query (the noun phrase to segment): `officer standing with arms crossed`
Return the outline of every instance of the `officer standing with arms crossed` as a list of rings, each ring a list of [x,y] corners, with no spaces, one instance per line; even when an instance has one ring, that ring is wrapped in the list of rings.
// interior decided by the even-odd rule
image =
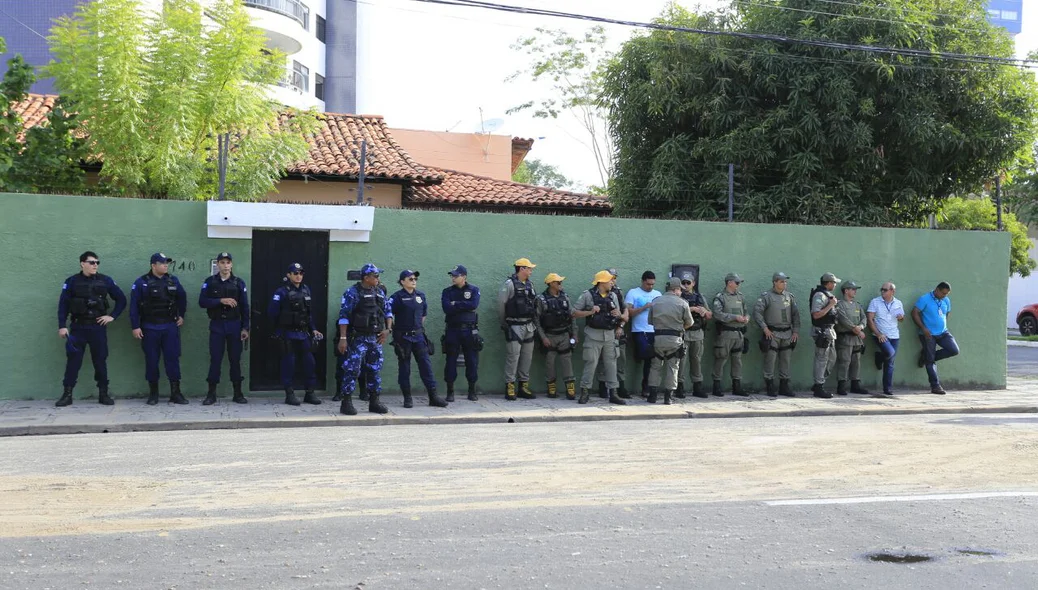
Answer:
[[[774,397],[781,395],[791,397],[795,396],[790,387],[790,361],[792,351],[798,339],[798,334],[801,324],[799,310],[794,296],[787,289],[789,277],[784,273],[778,272],[773,275],[773,289],[761,294],[754,307],[753,320],[763,330],[761,345],[764,355],[763,373],[767,396]],[[778,360],[779,387],[776,393],[774,379],[776,360]]]
[[[504,282],[498,294],[498,313],[501,320],[506,342],[506,354],[504,375],[506,384],[506,400],[514,400],[518,397],[532,400],[536,397],[529,385],[529,372],[532,361],[535,333],[534,322],[536,293],[529,278],[535,265],[526,258],[520,258],[514,262],[515,273]]]
[[[100,262],[98,256],[91,250],[80,255],[81,272],[67,278],[63,285],[58,304],[58,336],[66,340],[66,365],[63,383],[63,394],[55,404],[56,408],[73,404],[73,391],[87,346],[89,346],[98,390],[98,403],[105,405],[113,405],[114,401],[110,396],[106,362],[108,351],[106,326],[117,318],[126,307],[127,302],[124,294],[111,278],[97,272]],[[109,315],[108,296],[114,300],[115,306]],[[65,327],[71,313],[71,330]]]
[[[840,280],[832,273],[827,272],[820,277],[820,285],[815,287],[811,292],[811,312],[813,329],[812,333],[815,344],[815,356],[813,373],[814,383],[812,390],[814,397],[827,399],[832,398],[832,394],[824,391],[824,384],[835,364],[836,358],[835,346],[836,336],[834,328],[837,317],[836,306],[837,300],[832,291]]]
[[[684,345],[683,338],[685,331],[692,327],[694,321],[688,304],[681,296],[681,279],[673,277],[668,280],[665,293],[654,300],[649,310],[648,321],[654,329],[654,355],[650,369],[647,402],[656,403],[661,384],[664,395],[664,404],[671,404],[671,394],[677,386],[678,369],[681,359],[684,355]]]
[[[733,395],[746,396],[741,387],[742,365],[742,355],[744,351],[745,334],[749,318],[746,312],[745,300],[739,289],[742,280],[737,273],[728,273],[725,278],[725,289],[713,297],[712,308],[718,334],[714,344],[713,388],[712,395],[723,397],[721,381],[725,364],[731,358],[732,391]]]
[[[692,382],[692,396],[706,399],[708,395],[702,388],[702,357],[704,346],[706,321],[712,317],[712,313],[708,308],[704,297],[695,290],[695,276],[687,271],[681,278],[682,292],[681,296],[688,303],[693,317],[694,325],[684,332],[684,343],[687,350],[687,356],[683,355],[679,363],[678,384],[674,397],[685,398],[684,380],[685,364],[689,365],[689,375]]]
[[[586,318],[586,322],[583,354],[584,366],[580,395],[577,403],[585,404],[589,401],[590,391],[598,365],[602,364],[602,375],[608,387],[608,396],[611,404],[625,405],[626,401],[618,396],[616,389],[617,385],[616,370],[616,340],[622,315],[621,306],[616,294],[611,290],[613,275],[608,271],[600,271],[595,275],[592,288],[582,293],[573,308],[573,318]]]
[[[557,376],[555,363],[557,359],[561,367],[567,399],[576,399],[572,362],[572,353],[577,340],[576,328],[572,315],[572,309],[568,296],[562,288],[564,277],[555,273],[549,273],[544,280],[547,287],[536,299],[536,312],[534,322],[537,335],[546,351],[547,397],[552,398],[557,397]]]
[[[863,388],[860,381],[860,358],[865,349],[867,315],[862,305],[855,300],[859,286],[853,281],[847,281],[840,287],[844,298],[837,303],[836,342],[836,364],[838,380],[837,395],[848,395],[848,380],[850,380],[850,393],[863,394],[868,395],[869,391]]]
[[[479,288],[467,282],[467,269],[461,265],[456,265],[448,273],[452,281],[452,286],[445,288],[441,294],[441,304],[445,317],[446,330],[442,341],[445,361],[446,402],[454,402],[454,383],[457,377],[457,361],[459,354],[464,354],[466,376],[468,383],[468,400],[477,401],[476,384],[478,380],[478,354],[482,347],[483,343],[478,331],[478,315],[477,311],[480,301],[480,293]]]
[[[369,399],[369,412],[383,414],[388,413],[388,408],[380,402],[381,384],[380,373],[384,359],[382,347],[393,328],[393,315],[390,303],[385,297],[385,293],[379,286],[379,278],[382,270],[369,262],[361,268],[361,281],[351,287],[343,294],[338,323],[339,334],[337,348],[346,358],[344,368],[343,391],[340,413],[354,416],[357,412],[352,403],[352,394],[356,387],[358,378],[363,373]]]
[[[424,325],[428,308],[428,302],[425,294],[417,289],[418,271],[405,270],[400,273],[398,281],[402,288],[389,297],[393,320],[392,324],[393,346],[398,359],[398,380],[404,399],[404,408],[413,408],[410,379],[410,365],[412,356],[418,365],[420,376],[427,390],[430,406],[439,407],[447,407],[447,402],[438,396],[433,370],[429,356]]]
[[[248,402],[242,391],[241,357],[243,344],[249,337],[250,312],[245,281],[233,274],[233,258],[229,252],[221,252],[217,258],[218,273],[210,277],[203,283],[199,297],[199,306],[206,309],[210,319],[209,338],[210,367],[207,380],[209,389],[202,405],[213,405],[216,401],[216,389],[219,382],[224,349],[228,352],[230,378],[233,386],[233,402],[243,404]]]
[[[131,287],[130,316],[133,336],[142,341],[146,365],[145,377],[149,385],[148,405],[156,405],[158,401],[159,357],[163,358],[167,377],[170,382],[171,391],[170,402],[180,404],[189,403],[180,390],[181,373],[179,359],[181,353],[180,328],[183,324],[187,306],[186,292],[177,278],[168,273],[168,266],[174,260],[161,253],[154,253],[151,258],[151,271],[137,279]]]
[[[315,372],[315,361],[312,349],[312,341],[320,340],[323,336],[316,328],[313,321],[311,291],[303,281],[305,271],[301,263],[293,263],[287,268],[285,283],[275,291],[268,307],[268,314],[275,328],[275,334],[282,348],[280,371],[281,381],[286,395],[284,404],[297,406],[301,403],[296,396],[293,387],[297,355],[302,357],[305,392],[303,403],[318,405],[322,403],[314,391],[317,380]]]

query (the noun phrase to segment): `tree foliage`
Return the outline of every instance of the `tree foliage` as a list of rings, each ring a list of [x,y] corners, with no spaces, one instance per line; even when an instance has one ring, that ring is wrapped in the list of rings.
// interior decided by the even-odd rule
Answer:
[[[314,113],[280,113],[285,109],[268,97],[267,89],[285,76],[285,56],[266,50],[263,32],[253,26],[241,0],[216,0],[203,5],[197,0],[166,0],[160,13],[144,12],[138,0],[97,0],[80,6],[73,17],[59,18],[48,39],[56,59],[47,68],[62,96],[71,101],[88,131],[88,150],[103,162],[101,179],[115,193],[188,199],[212,197],[216,189],[216,147],[218,134],[232,133],[234,137],[228,171],[228,197],[241,200],[258,199],[270,192],[288,165],[305,157],[308,147],[303,134],[313,129]]]
[[[558,189],[572,189],[574,185],[573,181],[560,172],[557,167],[543,162],[538,159],[530,159],[522,161],[511,178],[514,182]]]
[[[997,210],[994,202],[987,195],[978,197],[950,197],[942,201],[938,217],[939,226],[943,229],[978,230],[997,230]],[[1032,245],[1027,232],[1027,226],[1019,221],[1013,213],[1004,213],[1003,218],[1003,226],[1011,236],[1010,273],[1025,277],[1029,276],[1036,267],[1036,262],[1028,256]]]
[[[914,224],[935,212],[949,195],[971,193],[1013,163],[1035,141],[1038,95],[1032,74],[1010,66],[927,57],[908,57],[738,37],[656,31],[627,41],[606,73],[603,99],[610,104],[609,120],[618,155],[610,195],[617,212],[705,219],[726,218],[728,163],[735,164],[736,218],[741,221],[883,226]],[[719,12],[692,13],[672,4],[657,22],[688,28],[769,34],[790,38],[1005,57],[1012,57],[1013,44],[1006,31],[987,22],[981,3],[970,0],[868,0],[835,3],[825,0],[779,0],[748,2],[736,0]]]

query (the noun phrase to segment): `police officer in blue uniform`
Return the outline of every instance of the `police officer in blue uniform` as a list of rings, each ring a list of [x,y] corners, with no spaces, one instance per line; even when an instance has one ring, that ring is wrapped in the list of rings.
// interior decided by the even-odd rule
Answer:
[[[443,340],[443,348],[445,359],[446,402],[454,402],[454,383],[457,377],[457,359],[460,354],[464,354],[468,384],[468,400],[478,401],[476,386],[478,378],[478,353],[482,348],[482,339],[478,331],[478,316],[477,311],[480,300],[479,288],[467,282],[467,269],[461,265],[457,265],[448,272],[452,280],[452,286],[445,288],[441,295],[441,304],[445,315],[446,329]]]
[[[392,327],[393,344],[398,360],[398,380],[404,399],[404,408],[413,408],[410,379],[410,365],[412,356],[419,367],[419,373],[428,393],[430,406],[445,407],[449,404],[437,394],[435,380],[428,350],[424,324],[428,309],[428,302],[425,294],[417,289],[418,271],[405,270],[400,273],[398,283],[403,287],[390,297],[390,305],[394,319]]]
[[[100,262],[98,256],[91,250],[80,255],[81,272],[66,279],[63,285],[58,304],[58,336],[66,340],[67,359],[63,383],[63,394],[54,406],[61,407],[73,404],[73,391],[88,345],[98,388],[98,402],[105,405],[114,405],[114,400],[109,396],[106,358],[108,354],[106,326],[117,318],[127,306],[125,295],[111,278],[97,272]],[[109,313],[109,296],[115,301],[115,308]],[[71,329],[65,327],[71,313]]]
[[[243,344],[249,336],[249,305],[245,281],[232,273],[233,259],[229,252],[221,252],[217,258],[218,273],[210,277],[203,283],[199,297],[199,306],[206,309],[210,319],[209,338],[210,365],[207,379],[208,391],[202,405],[213,405],[216,401],[216,389],[220,379],[221,366],[225,349],[228,353],[230,378],[233,386],[233,402],[238,403],[248,403],[242,391],[241,359]]]
[[[315,361],[312,350],[313,341],[318,341],[324,337],[314,326],[312,311],[312,298],[310,288],[302,282],[305,272],[303,266],[298,263],[292,263],[287,269],[285,283],[275,291],[268,307],[268,314],[275,328],[274,334],[281,344],[281,356],[280,375],[285,394],[285,404],[299,407],[300,403],[293,390],[296,356],[302,356],[305,392],[303,403],[318,405],[322,403],[314,391],[316,384]]]
[[[156,405],[158,401],[159,360],[161,355],[171,390],[170,403],[187,404],[188,400],[182,394],[180,388],[181,373],[179,360],[181,352],[180,329],[183,324],[187,306],[186,292],[177,278],[169,273],[169,265],[174,260],[161,253],[151,255],[151,271],[137,279],[132,285],[129,314],[134,337],[142,341],[146,365],[145,376],[149,386],[148,405]]]
[[[393,323],[392,309],[383,289],[379,288],[379,277],[382,270],[369,263],[361,268],[361,281],[351,287],[343,294],[338,326],[339,334],[337,348],[346,357],[342,389],[343,397],[340,407],[340,413],[354,416],[357,412],[352,403],[352,394],[356,387],[358,376],[363,373],[368,390],[369,412],[383,414],[389,411],[379,400],[381,389],[380,371],[384,360],[382,347],[390,333]]]

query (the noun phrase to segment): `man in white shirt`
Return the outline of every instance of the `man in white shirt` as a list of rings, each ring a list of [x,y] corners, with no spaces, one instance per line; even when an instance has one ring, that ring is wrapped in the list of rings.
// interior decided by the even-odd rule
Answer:
[[[642,372],[641,391],[643,398],[647,395],[650,369],[652,360],[655,356],[653,335],[654,329],[650,323],[648,310],[652,307],[652,302],[657,298],[661,297],[661,293],[654,289],[655,277],[654,272],[646,270],[642,275],[640,287],[631,289],[624,298],[631,320],[631,335],[634,346],[635,359],[641,361],[643,368]]]
[[[892,395],[892,383],[894,367],[894,358],[898,350],[899,336],[899,322],[903,321],[905,316],[902,302],[894,296],[896,288],[892,282],[885,282],[880,289],[881,294],[871,300],[867,309],[867,318],[868,326],[877,343],[877,351],[875,355],[876,366],[883,371],[883,395]]]

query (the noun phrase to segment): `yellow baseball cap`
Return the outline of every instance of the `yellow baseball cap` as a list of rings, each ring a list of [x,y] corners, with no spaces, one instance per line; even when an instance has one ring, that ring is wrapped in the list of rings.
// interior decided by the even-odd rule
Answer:
[[[603,270],[598,272],[595,276],[592,284],[596,285],[603,282],[610,282],[614,277],[608,270]]]
[[[525,267],[534,268],[536,265],[531,262],[528,258],[521,258],[515,261],[514,266],[521,267]]]
[[[566,278],[556,273],[550,273],[545,277],[544,282],[545,284],[549,284],[556,281],[561,282]]]

